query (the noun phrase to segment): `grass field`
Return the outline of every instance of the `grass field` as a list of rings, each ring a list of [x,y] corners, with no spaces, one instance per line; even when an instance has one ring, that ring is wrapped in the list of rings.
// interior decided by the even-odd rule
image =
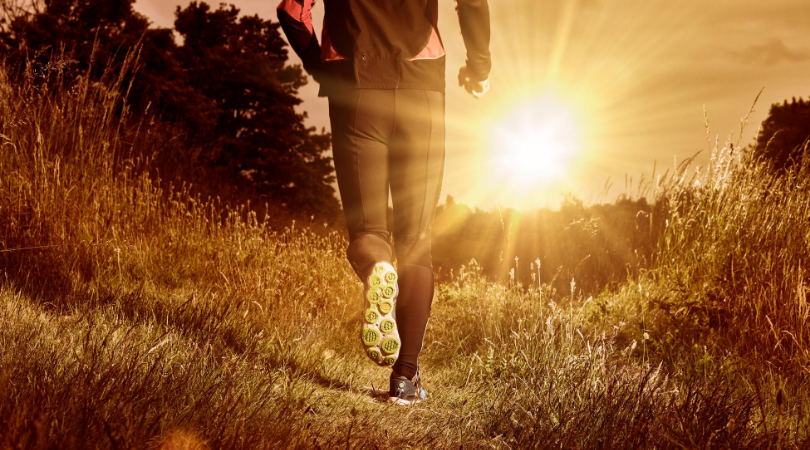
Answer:
[[[473,261],[438,286],[421,361],[430,401],[406,409],[386,404],[387,372],[370,364],[360,350],[361,286],[344,258],[345,239],[317,224],[272,226],[276,218],[260,217],[250,208],[201,198],[191,186],[171,186],[156,176],[160,154],[175,145],[157,120],[131,117],[120,94],[124,78],[110,72],[102,83],[66,84],[56,68],[50,79],[12,83],[0,69],[0,370],[0,448],[157,448],[161,449],[276,448],[810,448],[810,366],[807,293],[810,235],[810,160],[781,178],[770,175],[765,166],[729,146],[715,148],[712,167],[697,174],[686,163],[671,171],[653,188],[657,214],[667,215],[654,265],[618,288],[584,299],[573,280],[568,292],[553,291],[530,277],[506,284],[489,281]]]

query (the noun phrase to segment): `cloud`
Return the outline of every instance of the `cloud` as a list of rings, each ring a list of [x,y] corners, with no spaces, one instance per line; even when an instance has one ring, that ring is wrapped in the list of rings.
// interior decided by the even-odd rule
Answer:
[[[784,42],[780,39],[775,38],[765,43],[751,45],[743,50],[730,52],[732,57],[741,62],[751,64],[776,64],[782,62],[794,62],[810,60],[810,50],[806,49],[792,49],[786,46]]]

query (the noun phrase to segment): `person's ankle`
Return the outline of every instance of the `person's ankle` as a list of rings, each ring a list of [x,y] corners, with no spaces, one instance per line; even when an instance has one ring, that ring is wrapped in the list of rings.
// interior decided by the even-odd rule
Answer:
[[[393,379],[407,380],[413,382],[414,382],[417,377],[418,371],[411,377],[406,376],[399,373],[395,370],[392,369],[391,375],[390,378]]]
[[[392,370],[392,372],[390,378],[392,379],[411,380],[405,376],[399,374]]]

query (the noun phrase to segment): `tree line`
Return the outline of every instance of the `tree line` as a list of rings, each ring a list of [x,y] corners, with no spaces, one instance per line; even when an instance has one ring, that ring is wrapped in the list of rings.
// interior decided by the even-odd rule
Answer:
[[[121,65],[129,52],[138,52],[138,68],[127,85],[129,109],[136,114],[150,112],[158,114],[161,121],[178,125],[171,129],[195,151],[195,163],[205,167],[199,183],[211,183],[214,173],[222,191],[239,191],[241,199],[252,199],[254,203],[268,202],[300,214],[312,214],[331,219],[340,211],[333,187],[334,175],[329,155],[330,134],[304,125],[306,115],[297,113],[295,107],[301,103],[298,91],[308,80],[300,66],[288,64],[288,46],[279,33],[279,23],[258,17],[241,15],[236,6],[221,4],[215,9],[204,2],[192,2],[185,8],[176,8],[173,28],[156,27],[133,9],[133,0],[0,0],[0,57],[22,77],[28,64],[46,83],[51,70],[59,70],[74,80],[87,76],[98,79],[104,71]],[[217,189],[208,186],[208,193],[217,195]]]

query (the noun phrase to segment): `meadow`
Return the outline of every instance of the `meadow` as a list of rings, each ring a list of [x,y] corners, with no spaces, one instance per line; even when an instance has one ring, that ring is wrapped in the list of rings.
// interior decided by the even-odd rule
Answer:
[[[359,344],[362,287],[344,258],[346,240],[319,223],[283,222],[272,210],[218,200],[214,188],[179,183],[167,174],[180,173],[194,155],[157,116],[128,109],[125,92],[132,58],[121,72],[107,72],[102,81],[67,82],[57,64],[45,78],[31,73],[14,82],[5,66],[0,72],[0,448],[200,449],[313,448],[810,448],[810,307],[807,302],[810,235],[810,157],[778,176],[735,143],[715,144],[711,166],[698,169],[687,160],[654,180],[648,191],[653,206],[641,216],[655,232],[655,248],[646,264],[592,296],[584,294],[576,279],[598,279],[609,263],[572,268],[564,290],[533,274],[539,268],[524,258],[513,279],[493,279],[477,261],[466,262],[438,283],[421,363],[430,400],[407,409],[387,404],[387,372],[368,364]],[[555,241],[553,228],[544,239]]]

